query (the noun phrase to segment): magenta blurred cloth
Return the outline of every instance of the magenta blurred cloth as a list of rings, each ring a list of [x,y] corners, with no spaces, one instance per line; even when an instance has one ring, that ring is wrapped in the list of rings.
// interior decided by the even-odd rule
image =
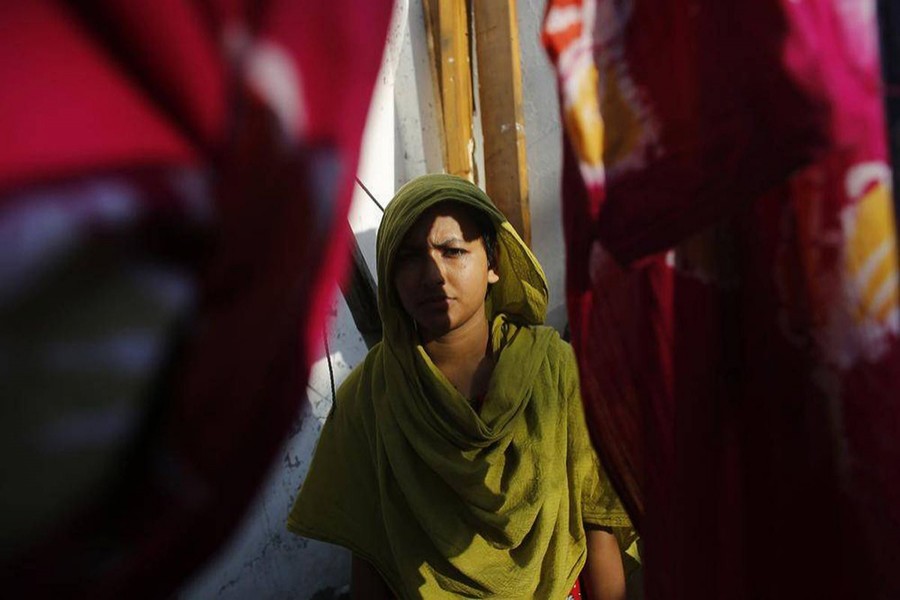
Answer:
[[[900,585],[900,363],[896,234],[886,150],[874,1],[842,2],[634,0],[549,0],[543,30],[544,42],[557,70],[566,136],[563,202],[567,255],[567,303],[592,437],[643,538],[646,587],[649,598],[897,597]]]
[[[57,524],[4,560],[1,572],[5,593],[32,598],[63,590],[67,597],[124,598],[168,596],[229,534],[261,483],[305,396],[308,371],[321,342],[325,318],[347,258],[346,217],[364,124],[386,37],[392,4],[389,0],[282,1],[182,0],[65,2],[57,0],[5,4],[0,20],[0,226],[43,220],[75,227],[68,240],[97,242],[103,247],[132,248],[176,262],[190,272],[198,290],[195,308],[172,337],[153,381],[148,417],[140,427],[121,476],[95,490],[83,505],[69,506]],[[95,183],[115,181],[115,195],[99,197]],[[30,256],[5,256],[4,276]],[[19,291],[5,279],[1,290],[12,298]],[[78,310],[61,297],[58,311]]]

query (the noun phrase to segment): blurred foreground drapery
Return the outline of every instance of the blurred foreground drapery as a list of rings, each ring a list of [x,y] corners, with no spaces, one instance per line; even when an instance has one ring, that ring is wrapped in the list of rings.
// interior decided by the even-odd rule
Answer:
[[[649,598],[884,598],[900,596],[900,364],[896,241],[885,140],[874,1],[830,2],[679,0],[548,0],[543,39],[557,69],[567,141],[564,186],[568,311],[592,436],[644,540],[646,589]]]
[[[0,19],[0,319],[0,374],[4,381],[2,416],[2,542],[0,585],[9,597],[164,598],[225,539],[255,492],[305,396],[308,369],[320,342],[324,318],[345,260],[348,230],[345,222],[361,136],[391,14],[391,1],[351,0],[279,2],[179,0],[70,2],[40,0],[5,4]]]

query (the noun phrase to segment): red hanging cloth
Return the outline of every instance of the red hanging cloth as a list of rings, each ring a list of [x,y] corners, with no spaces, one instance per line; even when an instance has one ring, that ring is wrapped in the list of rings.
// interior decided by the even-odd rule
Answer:
[[[646,589],[650,598],[896,597],[900,592],[900,480],[893,476],[900,466],[900,360],[896,239],[884,136],[874,2],[805,3],[776,0],[730,3],[709,1],[549,0],[543,37],[558,73],[567,144],[563,196],[567,257],[567,296],[573,341],[582,369],[582,386],[593,439],[644,538]]]
[[[60,507],[54,526],[4,552],[0,581],[7,594],[35,598],[59,591],[70,597],[111,598],[166,597],[223,542],[254,495],[304,398],[307,379],[338,278],[346,262],[347,214],[361,138],[391,14],[391,1],[349,0],[284,2],[161,0],[75,2],[37,0],[4,6],[0,24],[0,225],[66,222],[75,249],[95,243],[171,259],[190,270],[198,291],[196,307],[168,341],[162,369],[152,374],[149,417],[141,423],[129,455],[115,457],[122,471],[109,486],[95,485],[76,506]],[[116,194],[98,200],[90,182],[115,180]],[[50,316],[70,309],[65,297],[46,305]],[[169,234],[178,228],[190,229],[191,244]],[[7,256],[4,273],[29,256]],[[99,204],[129,209],[112,216]],[[0,282],[4,302],[12,286]]]

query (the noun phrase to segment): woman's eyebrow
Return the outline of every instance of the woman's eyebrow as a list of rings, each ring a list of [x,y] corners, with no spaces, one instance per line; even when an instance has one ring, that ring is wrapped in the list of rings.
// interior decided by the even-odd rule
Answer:
[[[435,248],[440,248],[448,246],[455,243],[458,244],[463,244],[466,242],[461,238],[456,236],[452,236],[454,237],[447,238],[442,241],[438,242],[433,241],[429,241],[430,245]]]

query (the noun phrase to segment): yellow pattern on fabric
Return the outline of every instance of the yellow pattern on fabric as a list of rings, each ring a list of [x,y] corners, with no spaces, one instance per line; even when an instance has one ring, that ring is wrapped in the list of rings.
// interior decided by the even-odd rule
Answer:
[[[896,237],[890,192],[886,184],[880,183],[861,198],[857,204],[848,209],[853,217],[845,217],[848,238],[845,261],[847,274],[856,292],[856,305],[852,307],[852,315],[856,325],[871,323],[872,327],[888,327],[891,319],[895,319],[898,308],[897,263]]]
[[[573,351],[551,328],[543,327],[548,295],[546,280],[536,259],[499,212],[476,186],[459,178],[444,175],[420,178],[401,189],[386,211],[377,239],[379,303],[385,335],[341,386],[331,415],[325,424],[310,471],[288,518],[288,528],[296,533],[343,545],[373,564],[400,598],[563,598],[571,588],[586,559],[584,522],[608,527],[628,527],[628,518],[602,474],[588,440]],[[498,357],[480,413],[450,385],[417,342],[413,324],[402,308],[391,283],[392,263],[403,236],[422,213],[436,203],[451,200],[464,203],[489,215],[498,232],[500,281],[490,288],[488,305],[492,345]]]
[[[604,144],[604,129],[603,122],[600,116],[600,101],[597,93],[598,75],[596,67],[592,64],[583,70],[581,78],[577,82],[577,91],[573,98],[572,103],[564,108],[563,114],[567,132],[577,156],[582,163],[594,166],[602,165]]]

